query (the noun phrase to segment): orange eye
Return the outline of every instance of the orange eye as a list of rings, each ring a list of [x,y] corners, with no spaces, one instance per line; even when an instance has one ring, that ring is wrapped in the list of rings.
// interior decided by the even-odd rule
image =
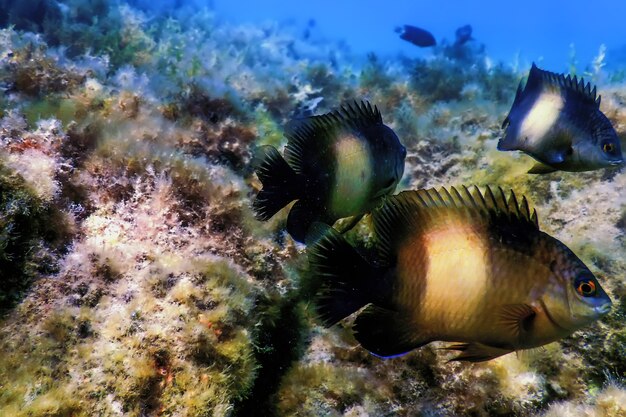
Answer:
[[[580,282],[576,288],[578,293],[582,296],[587,297],[595,295],[596,291],[596,286],[593,280],[584,280],[584,281],[580,281]]]
[[[602,148],[605,153],[612,153],[614,150],[614,144],[612,143],[605,143]]]

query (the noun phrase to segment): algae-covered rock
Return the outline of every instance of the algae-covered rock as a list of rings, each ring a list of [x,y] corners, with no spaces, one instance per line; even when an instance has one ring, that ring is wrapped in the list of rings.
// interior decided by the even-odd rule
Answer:
[[[8,168],[4,162],[0,161],[0,222],[0,315],[17,302],[22,299],[30,284],[40,276],[50,273],[54,273],[58,268],[56,256],[53,251],[59,244],[63,234],[65,226],[60,215],[54,207],[47,206],[35,193],[27,182],[16,172]]]
[[[193,1],[183,7],[138,1],[73,0],[24,2],[0,0],[0,27],[0,218],[0,415],[15,416],[410,416],[490,415],[543,416],[619,416],[624,415],[626,282],[626,173],[623,168],[583,173],[526,174],[533,161],[524,155],[499,152],[495,147],[521,74],[506,64],[492,64],[484,49],[441,44],[429,60],[353,55],[340,45],[302,38],[294,28],[275,25],[231,25]],[[454,363],[441,342],[429,345],[386,361],[363,350],[352,336],[349,321],[324,329],[313,307],[316,284],[307,273],[306,249],[285,234],[286,211],[263,224],[254,218],[249,204],[261,185],[249,165],[256,145],[284,146],[284,125],[293,117],[323,113],[353,99],[365,98],[376,105],[407,148],[405,174],[398,189],[423,188],[466,184],[501,186],[526,195],[538,210],[541,229],[565,242],[591,268],[615,303],[612,312],[597,323],[537,352],[521,352],[480,364]],[[625,89],[620,85],[600,86],[603,109],[621,135],[626,137]],[[367,215],[347,237],[364,248],[372,247],[371,220]]]

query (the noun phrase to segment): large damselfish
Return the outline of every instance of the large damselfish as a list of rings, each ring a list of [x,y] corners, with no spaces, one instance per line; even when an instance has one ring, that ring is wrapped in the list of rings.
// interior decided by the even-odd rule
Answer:
[[[263,186],[252,205],[258,219],[267,220],[292,201],[298,200],[291,209],[287,221],[287,230],[295,240],[303,242],[310,224],[317,221],[331,225],[340,218],[363,215],[380,203],[382,197],[393,193],[404,172],[405,149],[392,129],[383,124],[380,112],[368,103],[349,105],[327,114],[294,120],[287,125],[285,135],[288,139],[284,159],[272,145],[260,147],[252,163]]]
[[[325,324],[330,325],[359,310],[354,324],[355,336],[362,346],[376,355],[388,357],[402,354],[433,341],[457,342],[449,349],[461,350],[457,360],[484,361],[518,350],[536,347],[559,339],[592,322],[610,310],[611,302],[595,277],[577,256],[560,241],[539,230],[535,210],[531,211],[525,198],[518,202],[513,192],[508,199],[500,188],[495,194],[488,188],[484,191],[452,188],[408,191],[387,199],[382,207],[373,212],[374,234],[381,259],[376,264],[368,262],[338,233],[319,224],[311,228],[310,239],[315,242],[308,252],[313,273],[323,281],[317,308]]]
[[[498,149],[504,151],[521,150],[539,161],[529,172],[534,173],[546,173],[558,170],[569,171],[585,171],[623,164],[623,158],[619,139],[610,122],[600,109],[600,96],[596,97],[596,88],[576,77],[572,77],[541,70],[533,64],[524,89],[520,81],[512,107],[503,124],[505,135],[498,143]]]

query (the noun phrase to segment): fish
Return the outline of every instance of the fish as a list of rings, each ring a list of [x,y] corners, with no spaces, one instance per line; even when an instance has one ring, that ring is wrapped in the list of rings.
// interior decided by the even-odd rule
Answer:
[[[521,150],[539,162],[527,172],[534,174],[550,173],[558,170],[576,172],[593,170],[621,165],[624,161],[619,138],[609,120],[600,109],[601,96],[597,95],[595,86],[573,77],[554,73],[540,69],[533,63],[524,89],[520,81],[511,109],[502,125],[505,135],[498,142],[497,149],[503,151]]]
[[[431,33],[426,30],[414,26],[408,25],[403,25],[403,27],[396,27],[395,32],[400,34],[400,38],[413,44],[420,47],[428,47],[436,45],[436,41],[434,37]]]
[[[454,44],[455,45],[459,46],[463,45],[470,40],[472,40],[472,29],[471,25],[468,24],[458,28],[455,32],[455,36],[456,38]]]
[[[332,225],[336,220],[354,216],[354,221],[347,224],[352,227],[359,218],[379,204],[382,198],[393,193],[403,175],[406,150],[393,130],[384,124],[379,109],[365,101],[355,102],[328,113],[292,120],[286,126],[284,135],[287,139],[283,158],[275,147],[268,145],[259,147],[252,162],[262,187],[252,204],[256,218],[262,221],[268,220],[289,203],[296,200],[289,212],[287,220],[287,231],[297,242],[304,242],[308,228],[314,221]]]
[[[312,18],[311,17],[308,21],[303,33],[303,39],[308,40],[311,36],[311,31],[315,28],[316,24],[316,20]]]
[[[536,211],[530,207],[525,197],[518,199],[512,190],[508,195],[500,188],[495,190],[463,187],[405,191],[386,199],[382,206],[373,211],[374,256],[363,257],[342,235],[319,224],[313,225],[307,238],[309,267],[314,281],[320,281],[316,302],[319,317],[327,327],[357,312],[353,327],[356,340],[374,355],[386,358],[402,355],[434,341],[453,343],[444,348],[461,352],[451,360],[477,362],[489,360],[511,352],[534,348],[558,340],[591,323],[608,312],[613,304],[596,277],[564,243],[540,230]]]

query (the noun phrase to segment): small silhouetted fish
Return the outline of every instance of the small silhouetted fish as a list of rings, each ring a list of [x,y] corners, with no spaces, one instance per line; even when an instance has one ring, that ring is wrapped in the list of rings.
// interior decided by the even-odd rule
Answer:
[[[311,31],[316,25],[316,20],[312,18],[310,19],[309,19],[303,33],[303,38],[305,39],[309,39],[311,35]]]
[[[312,226],[307,241],[313,242],[308,251],[311,270],[323,282],[317,303],[318,310],[326,325],[331,325],[358,311],[354,324],[355,337],[363,347],[378,356],[388,357],[400,355],[433,341],[456,342],[447,349],[462,351],[456,360],[484,361],[518,350],[537,347],[565,337],[596,320],[610,310],[611,301],[592,273],[574,253],[558,240],[539,230],[536,212],[530,209],[525,198],[518,200],[512,192],[507,199],[501,188],[495,191],[451,187],[447,188],[403,192],[385,200],[382,207],[373,211],[376,263],[366,260],[337,232],[318,223]]]
[[[459,46],[464,44],[470,40],[472,40],[472,29],[471,25],[468,24],[458,28],[455,33],[456,38],[454,44]]]
[[[623,164],[623,159],[619,138],[607,117],[600,110],[600,96],[596,96],[596,87],[591,88],[590,83],[585,84],[583,79],[557,74],[539,69],[533,63],[524,89],[520,81],[512,107],[502,126],[505,130],[505,136],[498,142],[498,149],[503,151],[520,150],[540,161],[528,173],[546,173],[558,170],[569,171],[585,171]]]
[[[371,210],[385,196],[393,193],[404,172],[405,149],[392,129],[383,124],[380,112],[368,103],[349,105],[324,115],[294,120],[287,125],[285,135],[288,139],[283,158],[273,146],[260,147],[252,163],[263,186],[252,205],[258,219],[267,220],[293,200],[297,200],[290,210],[287,221],[287,230],[296,241],[303,241],[310,225],[317,220],[331,225],[338,219],[353,216],[359,216]]]
[[[395,29],[396,33],[400,33],[400,38],[413,44],[422,47],[428,47],[436,45],[436,41],[431,33],[423,29],[414,26],[408,25],[404,25],[403,27],[399,27]]]

